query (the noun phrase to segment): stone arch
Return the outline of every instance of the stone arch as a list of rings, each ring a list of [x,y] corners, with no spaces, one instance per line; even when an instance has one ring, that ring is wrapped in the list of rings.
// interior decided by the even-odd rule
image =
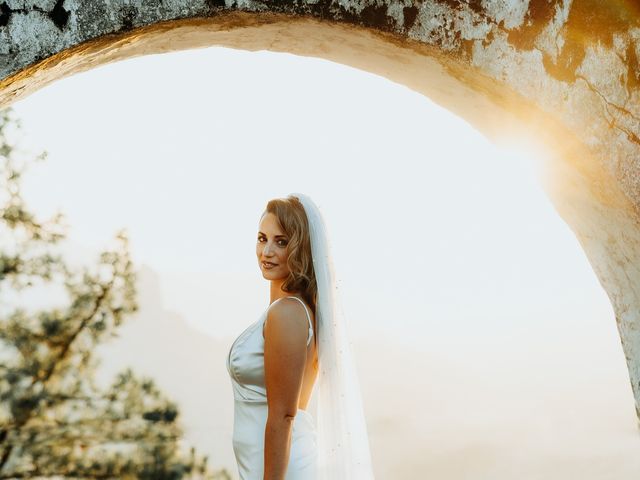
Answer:
[[[574,232],[613,305],[635,399],[636,413],[640,420],[640,166],[640,8],[633,0],[518,0],[504,3],[475,0],[425,0],[413,2],[398,0],[177,0],[160,2],[118,1],[38,0],[28,6],[16,0],[0,2],[0,105],[6,106],[57,79],[110,62],[141,55],[216,45],[249,50],[267,50],[319,57],[375,73],[424,94],[467,121],[495,142],[516,135],[549,152],[545,188],[558,212]]]

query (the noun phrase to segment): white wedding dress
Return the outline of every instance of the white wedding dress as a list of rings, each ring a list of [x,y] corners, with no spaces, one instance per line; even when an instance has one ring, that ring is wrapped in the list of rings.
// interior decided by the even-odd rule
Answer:
[[[264,469],[264,438],[266,421],[268,412],[264,368],[264,347],[263,326],[270,306],[276,303],[278,299],[267,308],[260,318],[239,335],[231,346],[227,360],[227,367],[233,388],[234,406],[233,447],[241,480],[262,480]],[[315,420],[310,412],[299,408],[294,418],[291,437],[290,455],[285,480],[315,480],[317,472],[317,440]],[[296,297],[281,297],[297,299],[304,307],[309,323],[307,347],[314,334],[310,315],[304,302]]]

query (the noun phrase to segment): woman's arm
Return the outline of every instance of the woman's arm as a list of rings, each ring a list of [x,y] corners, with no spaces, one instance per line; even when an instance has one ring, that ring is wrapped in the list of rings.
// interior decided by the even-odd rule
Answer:
[[[297,412],[306,361],[308,327],[306,317],[299,302],[288,301],[284,298],[269,310],[264,331],[264,347],[265,383],[267,392],[268,414],[265,430],[264,471],[264,480],[284,480],[289,460],[292,425]]]

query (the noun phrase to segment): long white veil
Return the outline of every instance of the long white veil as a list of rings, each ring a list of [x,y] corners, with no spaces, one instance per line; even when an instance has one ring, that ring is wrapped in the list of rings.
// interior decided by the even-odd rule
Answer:
[[[326,225],[319,209],[306,194],[292,193],[303,205],[308,219],[313,262],[317,284],[316,317],[319,364],[320,371],[316,386],[317,404],[318,480],[370,480],[374,479],[367,432],[358,379],[335,278]]]

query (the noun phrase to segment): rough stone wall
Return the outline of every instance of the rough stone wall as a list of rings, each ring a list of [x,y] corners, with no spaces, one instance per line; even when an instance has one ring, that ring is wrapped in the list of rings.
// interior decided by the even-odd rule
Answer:
[[[640,419],[640,63],[640,3],[636,0],[285,0],[262,1],[246,0],[90,0],[0,0],[0,105],[10,103],[28,91],[17,79],[63,52],[97,39],[118,38],[136,29],[181,19],[216,18],[236,12],[249,12],[262,19],[274,14],[293,18],[312,18],[328,24],[336,24],[383,33],[403,47],[426,46],[465,68],[464,82],[483,95],[481,83],[474,83],[473,72],[486,77],[547,113],[576,137],[589,160],[601,170],[589,178],[569,172],[572,194],[566,184],[560,187],[555,204],[578,237],[614,307]],[[597,192],[607,190],[607,181],[625,197],[621,200]],[[560,168],[577,170],[582,159],[573,157],[569,166]]]

